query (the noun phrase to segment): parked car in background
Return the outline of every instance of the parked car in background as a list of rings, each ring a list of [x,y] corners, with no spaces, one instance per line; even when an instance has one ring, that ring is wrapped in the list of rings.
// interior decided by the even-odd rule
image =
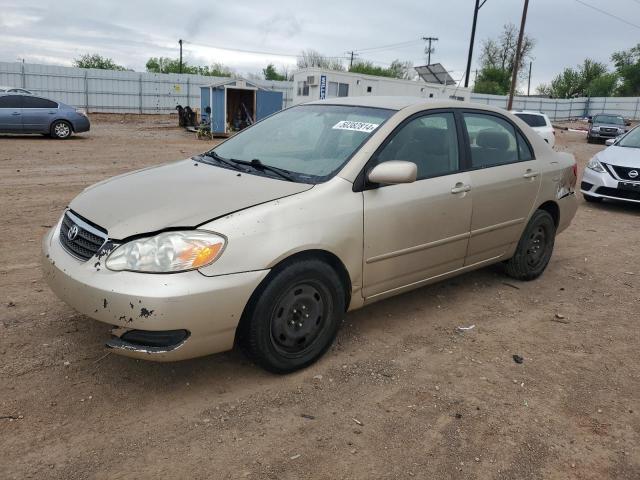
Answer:
[[[589,121],[590,127],[587,136],[588,143],[593,143],[597,141],[605,142],[608,139],[614,138],[627,132],[628,130],[626,127],[630,124],[622,116],[609,114],[596,114]]]
[[[58,139],[67,139],[74,133],[86,132],[90,130],[90,121],[83,111],[56,101],[28,94],[0,93],[0,133],[23,134],[46,134]]]
[[[604,198],[640,203],[640,127],[636,127],[632,130],[614,140],[607,140],[611,145],[594,156],[587,165],[581,184],[581,191],[586,201],[591,202],[601,202]]]
[[[514,115],[521,119],[531,127],[535,131],[552,147],[555,145],[555,131],[548,116],[544,113],[532,111],[526,111],[511,111]]]
[[[26,89],[16,87],[4,86],[0,86],[0,93],[17,93],[28,94],[32,94],[34,93]]]
[[[112,326],[112,338],[106,345],[121,355],[160,361],[178,360],[229,350],[237,340],[258,364],[273,372],[288,372],[310,365],[330,347],[345,312],[433,282],[503,261],[507,275],[525,281],[540,277],[551,258],[556,235],[569,225],[576,211],[576,162],[571,154],[556,152],[516,117],[498,108],[455,101],[435,102],[417,97],[341,97],[292,107],[262,120],[200,156],[113,178],[90,187],[75,198],[43,240],[43,266],[47,283],[59,297],[85,315]]]

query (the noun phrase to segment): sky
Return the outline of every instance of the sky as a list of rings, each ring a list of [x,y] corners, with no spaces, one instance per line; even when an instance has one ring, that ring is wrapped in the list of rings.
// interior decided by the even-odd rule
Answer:
[[[101,0],[17,0],[0,0],[0,60],[63,65],[71,65],[73,59],[85,53],[98,53],[134,70],[143,71],[147,59],[153,56],[178,57],[178,39],[184,39],[184,59],[191,64],[209,64],[221,62],[240,74],[258,73],[269,63],[295,70],[296,55],[306,49],[314,49],[328,56],[345,57],[348,51],[356,51],[360,58],[384,66],[396,58],[411,61],[416,65],[426,64],[424,36],[438,37],[431,62],[442,62],[456,80],[462,79],[466,64],[474,4],[474,0],[390,0],[302,2],[298,0],[223,2],[187,2],[175,0],[132,0],[128,2]],[[587,57],[608,63],[612,52],[628,49],[640,42],[640,0],[530,0],[526,33],[537,41],[533,51],[532,90],[540,83],[549,81],[565,67],[578,65]],[[510,22],[519,25],[524,0],[487,0],[479,13],[473,68],[477,67],[482,40],[499,35],[503,25]],[[586,4],[615,15],[616,19],[590,8]]]

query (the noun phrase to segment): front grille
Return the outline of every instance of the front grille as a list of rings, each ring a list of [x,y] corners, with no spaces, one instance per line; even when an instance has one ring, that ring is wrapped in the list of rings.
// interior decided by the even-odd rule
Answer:
[[[640,181],[640,167],[636,168],[632,168],[619,166],[610,165],[610,168],[613,169],[618,178],[625,180],[636,181]],[[629,175],[632,171],[636,172],[634,176]]]
[[[599,187],[596,191],[597,194],[603,195],[616,198],[631,200],[640,201],[640,192],[637,192],[629,190],[625,190],[607,187]]]
[[[107,232],[100,227],[84,219],[71,211],[67,211],[64,216],[61,225],[59,238],[62,245],[69,253],[78,258],[86,261],[95,255],[105,243],[107,239]],[[77,234],[71,238],[69,232],[74,226],[77,227]]]

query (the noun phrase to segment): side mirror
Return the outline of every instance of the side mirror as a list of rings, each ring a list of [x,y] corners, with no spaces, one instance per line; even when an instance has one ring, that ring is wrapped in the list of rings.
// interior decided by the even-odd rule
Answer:
[[[593,123],[593,120],[590,116],[588,119],[588,123],[591,124]]]
[[[625,126],[631,126],[631,122],[630,121],[626,121],[625,124]]]
[[[415,182],[417,177],[417,167],[415,163],[406,161],[393,160],[381,163],[374,167],[369,173],[367,178],[371,183],[390,184],[388,185],[411,183]]]
[[[611,146],[615,144],[616,143],[616,139],[610,138],[612,139],[607,139],[605,143],[607,147],[608,146]]]

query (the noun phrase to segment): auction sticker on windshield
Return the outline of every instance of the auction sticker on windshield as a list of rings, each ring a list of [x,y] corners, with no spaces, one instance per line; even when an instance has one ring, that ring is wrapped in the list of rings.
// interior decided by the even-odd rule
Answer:
[[[380,124],[369,123],[363,122],[345,121],[341,121],[332,127],[332,129],[339,130],[346,130],[362,132],[369,133],[373,132]]]

